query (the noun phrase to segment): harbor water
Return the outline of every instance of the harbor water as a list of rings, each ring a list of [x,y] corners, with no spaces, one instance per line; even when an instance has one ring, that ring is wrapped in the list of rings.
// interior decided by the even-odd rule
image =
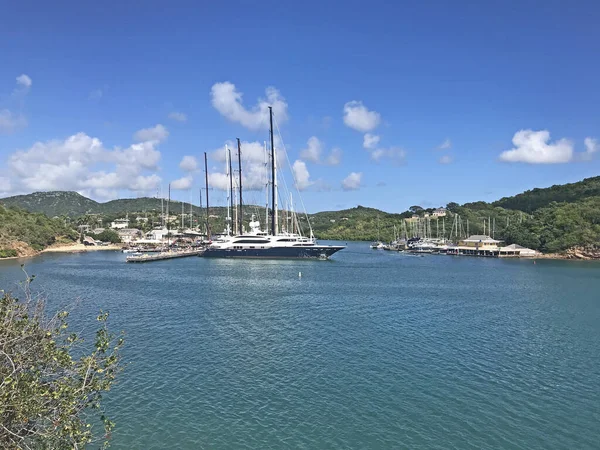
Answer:
[[[16,283],[24,278],[20,264],[37,277],[32,288],[48,298],[49,309],[76,303],[69,322],[75,330],[94,330],[99,309],[109,310],[111,328],[126,331],[125,359],[128,365],[104,403],[109,417],[116,422],[112,443],[114,449],[358,448],[363,449],[597,449],[600,445],[600,264],[589,262],[510,260],[428,255],[422,257],[369,249],[368,243],[351,243],[329,261],[276,261],[185,258],[141,264],[125,264],[125,254],[102,251],[78,254],[45,254],[35,259],[0,261],[0,288],[18,291]]]

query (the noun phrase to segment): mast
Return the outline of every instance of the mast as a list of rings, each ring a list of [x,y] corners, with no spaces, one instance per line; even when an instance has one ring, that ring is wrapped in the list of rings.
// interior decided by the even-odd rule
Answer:
[[[170,195],[170,183],[169,183],[168,187],[168,191],[167,210],[166,208],[167,214],[166,222],[167,224],[167,233],[168,243],[168,247],[170,247],[170,226],[169,215]]]
[[[226,228],[226,232],[229,237],[230,233],[230,202],[230,198],[231,190],[227,191],[227,201]],[[229,163],[228,158],[229,152],[227,144],[225,146],[225,152],[226,162],[225,160],[226,168],[226,176],[231,179],[231,173],[229,169]]]
[[[272,202],[271,221],[271,233],[274,237],[277,232],[277,211],[276,188],[276,158],[274,145],[273,126],[273,116],[272,107],[269,105],[270,127],[271,155],[271,174],[272,184],[271,189]]]
[[[162,184],[161,187],[161,224],[163,229],[165,225],[164,208],[164,198],[162,192]]]
[[[184,228],[184,203],[185,202],[181,201],[182,212],[181,213],[181,225],[182,231]]]
[[[239,235],[243,234],[243,213],[242,190],[242,176],[241,153],[241,147],[240,140],[241,139],[237,138],[238,154],[239,176],[239,205],[240,209],[239,218]]]
[[[191,188],[190,190],[190,230],[192,230],[193,226],[193,192]]]
[[[228,213],[227,212],[228,218],[228,232],[231,227],[232,223],[230,212],[234,210],[233,203],[233,174],[232,170],[231,151],[227,148],[228,152],[229,168],[228,167],[229,173],[230,190],[229,194]]]
[[[265,190],[265,231],[268,232],[269,226],[269,196],[268,187],[269,183],[268,178],[269,180],[268,173],[268,163],[267,144],[264,140],[264,155],[265,175],[265,179],[266,183]]]
[[[207,158],[207,154],[208,153],[204,152],[205,166],[205,174],[206,196],[206,223],[207,239],[210,240],[211,232],[210,234],[209,212],[209,202],[208,183],[208,179]]]

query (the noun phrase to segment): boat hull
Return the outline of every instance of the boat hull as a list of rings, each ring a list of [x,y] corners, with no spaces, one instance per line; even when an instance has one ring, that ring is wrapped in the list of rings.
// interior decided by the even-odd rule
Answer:
[[[260,249],[232,249],[228,248],[224,249],[210,247],[204,252],[203,257],[223,258],[252,258],[275,259],[326,259],[338,251],[346,247],[343,246],[317,246],[313,247],[276,247]]]

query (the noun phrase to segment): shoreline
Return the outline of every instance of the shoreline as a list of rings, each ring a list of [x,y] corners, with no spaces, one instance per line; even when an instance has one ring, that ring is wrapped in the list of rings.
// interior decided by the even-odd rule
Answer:
[[[116,244],[105,246],[87,246],[83,244],[63,244],[61,245],[51,246],[35,253],[31,254],[12,257],[0,258],[0,261],[34,258],[43,254],[44,253],[63,253],[70,254],[90,252],[101,251],[120,251],[123,247],[122,245]]]

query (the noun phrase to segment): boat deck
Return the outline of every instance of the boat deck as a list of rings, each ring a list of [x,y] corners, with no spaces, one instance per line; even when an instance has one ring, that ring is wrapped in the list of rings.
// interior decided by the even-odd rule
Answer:
[[[173,252],[163,252],[156,254],[151,255],[147,254],[137,256],[133,255],[127,257],[125,262],[138,263],[157,261],[179,258],[194,256],[199,256],[204,253],[205,249],[201,249],[197,250],[193,250]]]

